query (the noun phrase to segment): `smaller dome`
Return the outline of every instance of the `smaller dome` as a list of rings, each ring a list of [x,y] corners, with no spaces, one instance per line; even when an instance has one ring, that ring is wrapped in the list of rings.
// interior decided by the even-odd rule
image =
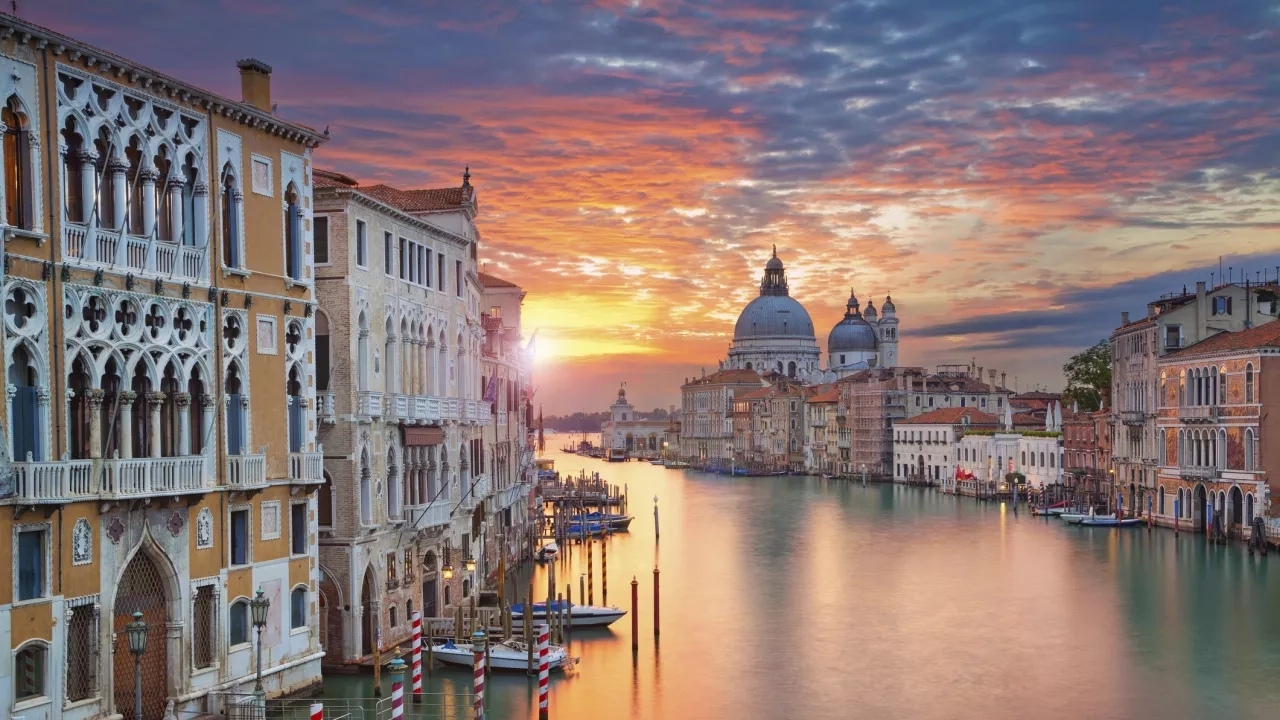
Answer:
[[[620,398],[625,398],[625,389],[620,387],[616,395]]]
[[[882,312],[887,316],[894,314],[896,311],[896,307],[892,301],[890,296],[887,295],[885,301],[882,305]]]
[[[874,322],[877,317],[877,312],[873,302],[869,300],[863,313],[864,318],[869,322]]]
[[[775,254],[766,262],[766,270],[779,270],[784,269],[783,263]]]
[[[834,327],[829,335],[828,342],[828,352],[832,354],[854,352],[873,352],[877,349],[878,343],[876,332],[866,320],[859,316],[850,314]]]
[[[847,311],[856,312],[859,307],[859,302],[852,286],[850,289],[850,296],[846,304]]]

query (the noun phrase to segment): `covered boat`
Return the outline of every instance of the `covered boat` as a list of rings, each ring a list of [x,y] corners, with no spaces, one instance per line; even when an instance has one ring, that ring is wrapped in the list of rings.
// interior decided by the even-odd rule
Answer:
[[[522,640],[511,639],[491,646],[488,661],[491,668],[495,670],[524,671],[528,670],[528,647]],[[474,660],[472,643],[456,643],[452,640],[448,640],[442,645],[432,645],[432,651],[434,658],[448,665],[472,667]],[[548,664],[550,670],[564,670],[575,662],[562,645],[550,645],[548,649]],[[538,656],[535,648],[534,663],[538,663]]]
[[[562,607],[568,608],[573,627],[606,627],[625,615],[627,611],[611,606],[577,605],[554,600],[551,604],[551,612],[552,616],[562,611]],[[537,621],[545,621],[547,617],[547,603],[533,603],[532,610],[532,620]],[[524,604],[511,605],[511,615],[513,624],[523,620]]]
[[[558,554],[559,550],[557,542],[552,541],[540,548],[537,554],[537,561],[544,562],[554,559]]]

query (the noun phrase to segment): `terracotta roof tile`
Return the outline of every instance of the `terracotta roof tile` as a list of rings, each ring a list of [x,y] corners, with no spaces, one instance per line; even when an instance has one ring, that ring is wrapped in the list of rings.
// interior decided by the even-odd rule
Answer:
[[[808,399],[807,402],[812,403],[834,403],[839,401],[839,390],[831,389],[820,393]]]
[[[685,386],[701,385],[723,383],[761,383],[761,376],[753,370],[741,369],[731,369],[719,371],[704,377],[696,377],[690,380]]]
[[[1251,329],[1228,333],[1217,334],[1183,349],[1165,356],[1161,361],[1166,361],[1172,358],[1182,358],[1206,354],[1267,347],[1280,347],[1280,321],[1273,321]]]
[[[343,174],[332,171],[315,168],[313,171],[313,185],[315,189],[342,187],[349,187],[353,188],[358,186],[358,182],[354,179]]]
[[[520,288],[515,284],[484,272],[480,272],[478,275],[481,283],[484,287],[495,288]]]
[[[753,390],[735,396],[734,400],[749,400],[764,399],[770,397],[774,394],[772,388],[762,388],[757,390]]]
[[[999,420],[997,416],[969,407],[961,408],[942,408],[908,419],[897,421],[893,424],[962,424],[962,418],[968,416],[970,424],[989,425],[998,424]]]
[[[469,191],[461,186],[448,188],[411,190],[402,190],[383,184],[359,188],[361,192],[381,202],[406,212],[426,212],[461,209],[468,199]]]

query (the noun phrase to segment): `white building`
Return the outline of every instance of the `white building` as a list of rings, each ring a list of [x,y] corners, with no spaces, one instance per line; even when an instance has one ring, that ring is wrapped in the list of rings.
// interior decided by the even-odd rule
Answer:
[[[1060,405],[1047,421],[1043,430],[1025,430],[1016,428],[1012,414],[1007,410],[999,430],[966,430],[958,443],[958,471],[979,483],[993,483],[996,487],[1005,482],[1008,473],[1018,473],[1024,476],[1027,485],[1038,490],[1050,485],[1063,483],[1061,417]],[[956,471],[950,474],[951,483],[955,481]]]
[[[665,436],[669,423],[666,419],[659,420],[642,418],[627,399],[625,388],[620,387],[615,401],[610,407],[611,418],[601,425],[601,441],[604,449],[624,449],[630,455],[638,457],[658,457],[665,447]]]

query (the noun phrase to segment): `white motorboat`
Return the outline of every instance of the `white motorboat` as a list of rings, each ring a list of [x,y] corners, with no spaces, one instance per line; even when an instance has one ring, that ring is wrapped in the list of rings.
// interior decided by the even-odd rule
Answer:
[[[526,671],[528,667],[528,647],[523,641],[512,639],[494,645],[490,648],[488,661],[491,668],[497,670]],[[448,640],[442,645],[433,645],[432,650],[434,658],[448,665],[472,667],[474,662],[472,643],[458,643]],[[577,661],[570,657],[562,645],[548,645],[548,665],[550,670],[563,670],[573,665]],[[538,656],[535,646],[534,663],[538,664]]]
[[[540,548],[537,554],[537,560],[540,562],[546,562],[554,559],[558,554],[559,550],[557,542],[552,541]]]
[[[1084,517],[1078,524],[1085,526],[1116,527],[1126,527],[1139,526],[1145,521],[1140,518],[1117,518],[1113,515]]]
[[[1112,514],[1099,515],[1094,512],[1073,514],[1065,513],[1060,516],[1063,520],[1070,524],[1078,524],[1101,525],[1108,524],[1112,525],[1116,524],[1116,516]]]
[[[570,610],[571,622],[574,629],[582,627],[606,627],[625,615],[627,611],[611,606],[571,605],[564,603]],[[532,620],[537,621],[545,621],[547,617],[547,603],[533,603]],[[511,606],[512,623],[520,622],[523,618],[523,603]],[[552,617],[562,608],[560,601],[556,601],[552,604]]]

